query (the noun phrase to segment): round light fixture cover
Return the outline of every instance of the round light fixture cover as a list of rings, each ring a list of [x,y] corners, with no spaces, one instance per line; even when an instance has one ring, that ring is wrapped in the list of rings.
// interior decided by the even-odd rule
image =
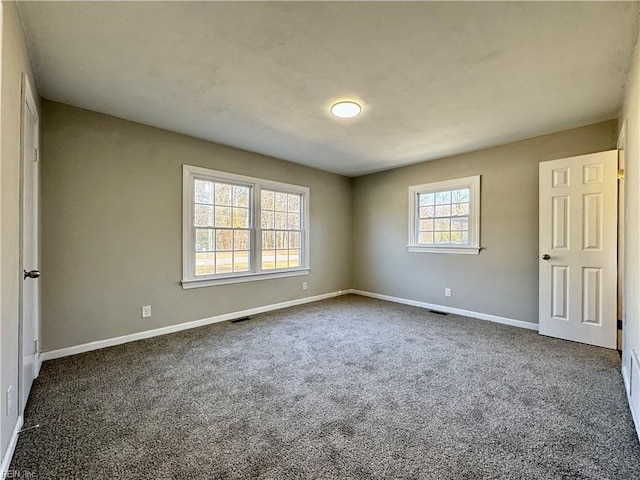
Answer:
[[[354,117],[360,114],[362,109],[360,105],[353,101],[341,101],[332,105],[330,110],[333,115],[340,118],[349,118]]]

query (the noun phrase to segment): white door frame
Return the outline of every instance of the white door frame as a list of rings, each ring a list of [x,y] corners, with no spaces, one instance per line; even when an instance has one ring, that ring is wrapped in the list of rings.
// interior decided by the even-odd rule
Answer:
[[[24,282],[22,272],[23,268],[31,270],[34,266],[24,266],[24,245],[25,241],[24,234],[25,206],[25,164],[33,154],[25,151],[25,140],[24,133],[25,117],[30,111],[35,120],[35,133],[34,144],[39,162],[39,151],[39,121],[40,117],[34,93],[27,76],[23,72],[22,79],[21,124],[21,133],[20,137],[21,151],[20,190],[20,218],[19,222],[20,228],[19,237],[20,259],[19,306],[19,355],[18,400],[20,407],[20,415],[23,415],[22,408],[26,401],[23,397],[24,349],[23,335],[24,329],[24,310],[23,306],[24,294]],[[36,264],[40,265],[39,206],[40,199],[39,176],[39,169],[37,166],[33,180],[35,219],[33,236],[36,252]],[[41,366],[40,351],[40,297],[38,289],[34,311],[35,316],[34,335],[37,343],[33,368],[33,378],[37,377]]]
[[[618,252],[617,263],[618,273],[617,298],[618,306],[617,319],[623,324],[618,333],[618,350],[622,351],[624,343],[624,318],[625,304],[624,289],[625,271],[624,267],[625,257],[625,217],[626,207],[625,200],[626,196],[624,176],[626,160],[625,156],[626,144],[626,133],[627,123],[625,118],[620,134],[618,142]]]

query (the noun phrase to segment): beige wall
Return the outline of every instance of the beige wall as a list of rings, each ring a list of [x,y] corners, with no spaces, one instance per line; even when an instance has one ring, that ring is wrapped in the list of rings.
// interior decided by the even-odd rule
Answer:
[[[356,178],[353,193],[354,240],[353,249],[355,289],[534,323],[538,322],[538,162],[616,148],[617,122],[613,120],[607,122],[475,152]],[[408,231],[408,186],[468,176],[481,174],[481,245],[483,249],[479,255],[450,255],[407,252]],[[444,296],[445,286],[453,290],[450,298]]]
[[[624,294],[623,325],[623,369],[629,381],[629,369],[632,352],[640,353],[640,46],[640,36],[634,54],[625,92],[625,102],[619,118],[620,127],[626,129],[625,160],[625,203],[626,207],[625,216]],[[635,418],[640,420],[640,399],[634,398],[631,405],[636,405]],[[637,428],[640,432],[640,423]]]
[[[351,190],[348,178],[275,159],[194,139],[190,137],[43,100],[42,117],[42,299],[43,303],[42,330],[43,351],[48,351],[242,310],[349,288],[351,283]],[[182,167],[183,163],[310,187],[310,252],[311,274],[303,276],[187,290],[181,289]],[[152,318],[140,319],[140,307],[148,304],[152,306]],[[308,290],[302,291],[302,281],[308,282]]]
[[[4,455],[18,417],[18,338],[19,316],[19,289],[22,279],[20,275],[19,242],[20,143],[22,73],[26,72],[29,76],[31,87],[35,88],[21,22],[14,2],[3,2],[2,35],[1,109],[0,162],[0,281],[1,285],[0,310],[0,353],[1,357],[0,380],[0,459]],[[13,387],[14,397],[13,406],[9,415],[5,415],[6,409],[6,392],[9,386]]]

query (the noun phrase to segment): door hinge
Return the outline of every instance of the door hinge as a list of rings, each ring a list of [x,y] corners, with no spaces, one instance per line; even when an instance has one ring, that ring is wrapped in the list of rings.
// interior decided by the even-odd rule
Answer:
[[[625,173],[624,169],[619,169],[617,174],[617,178],[620,179],[624,179],[624,173]]]
[[[34,342],[34,354],[38,354],[39,350],[39,342],[40,341],[36,340]]]
[[[35,150],[34,162],[38,162],[39,160],[39,149],[37,148],[33,149]]]

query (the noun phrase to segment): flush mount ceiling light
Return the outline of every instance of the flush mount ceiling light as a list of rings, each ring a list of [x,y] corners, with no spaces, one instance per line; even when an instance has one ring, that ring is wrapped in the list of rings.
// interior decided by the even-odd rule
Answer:
[[[349,118],[354,117],[360,114],[362,109],[358,103],[351,101],[341,101],[332,105],[330,110],[333,115],[340,118]]]

